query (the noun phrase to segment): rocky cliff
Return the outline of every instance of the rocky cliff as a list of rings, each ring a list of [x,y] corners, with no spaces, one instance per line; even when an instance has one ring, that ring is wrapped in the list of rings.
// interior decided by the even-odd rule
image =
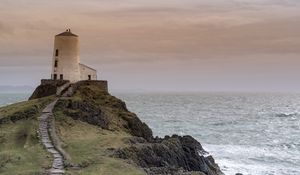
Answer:
[[[67,174],[120,174],[124,175],[143,174],[157,175],[161,174],[184,175],[194,174],[203,175],[223,175],[212,156],[206,156],[207,152],[203,149],[200,143],[191,136],[181,136],[175,135],[162,138],[153,137],[151,129],[144,123],[133,113],[128,111],[125,103],[102,89],[92,84],[79,86],[71,97],[60,97],[54,109],[54,115],[57,135],[61,141],[62,148],[67,152],[68,156],[65,161],[65,165],[67,170]],[[43,90],[40,94],[38,89],[34,94],[31,99],[43,99],[44,93],[47,97],[55,92],[47,93]],[[42,89],[49,89],[46,87],[42,87]],[[53,90],[53,87],[48,88]]]

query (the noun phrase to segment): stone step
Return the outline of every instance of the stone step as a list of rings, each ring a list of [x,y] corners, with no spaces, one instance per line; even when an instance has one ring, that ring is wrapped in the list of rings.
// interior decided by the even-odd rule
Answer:
[[[62,156],[57,152],[58,153],[53,153],[53,157],[55,158],[59,158],[62,159]]]
[[[52,111],[57,101],[56,99],[55,101],[50,104],[43,110],[43,114],[38,118],[39,120],[39,128],[38,130],[39,138],[41,142],[47,150],[48,152],[52,154],[53,158],[52,163],[52,167],[48,172],[48,174],[53,175],[61,175],[65,173],[64,168],[63,156],[62,156],[60,152],[56,150],[49,134],[50,128],[51,123],[50,120],[52,116]]]
[[[63,163],[56,163],[52,164],[52,167],[55,169],[63,169]]]
[[[65,173],[65,171],[64,170],[56,169],[50,169],[50,171],[48,172],[53,173]]]
[[[48,153],[49,152],[54,156],[58,154],[59,155],[61,154],[55,149],[48,149]]]

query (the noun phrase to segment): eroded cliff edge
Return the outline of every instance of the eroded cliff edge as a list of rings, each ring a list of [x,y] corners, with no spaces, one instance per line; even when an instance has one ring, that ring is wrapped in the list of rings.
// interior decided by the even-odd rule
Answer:
[[[69,154],[69,158],[65,160],[66,169],[68,174],[120,174],[124,175],[143,174],[168,174],[181,175],[186,174],[215,175],[219,175],[223,174],[214,160],[212,156],[205,156],[206,152],[202,147],[200,143],[191,136],[166,136],[163,138],[153,137],[151,129],[144,123],[133,113],[128,110],[125,103],[119,99],[111,95],[106,91],[91,82],[84,84],[77,87],[73,95],[69,97],[61,97],[58,101],[54,109],[55,122],[57,134],[61,140],[63,149]],[[44,98],[42,94],[53,95],[50,93],[39,94],[38,92],[45,92],[40,88],[47,89],[47,87],[41,86],[35,92],[36,98]]]

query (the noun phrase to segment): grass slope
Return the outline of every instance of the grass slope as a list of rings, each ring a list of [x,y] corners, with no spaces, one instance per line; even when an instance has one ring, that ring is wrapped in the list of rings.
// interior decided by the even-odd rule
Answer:
[[[22,119],[25,119],[37,117],[37,116],[45,106],[54,100],[54,96],[49,96],[51,97],[48,97],[32,100],[21,102],[6,106],[2,107],[0,107],[0,124],[4,123],[15,122]]]
[[[125,160],[112,157],[113,150],[128,146],[126,141],[133,136],[123,127],[126,123],[121,117],[121,115],[127,114],[125,103],[103,91],[96,86],[91,85],[89,86],[83,86],[79,88],[71,98],[62,98],[54,110],[55,121],[56,125],[56,130],[60,138],[63,142],[62,147],[67,152],[70,157],[68,164],[77,166],[77,168],[68,168],[67,173],[76,175],[78,174],[99,175],[145,175],[144,171],[133,164],[125,161]],[[94,114],[86,112],[87,108],[90,110],[100,109],[108,117],[107,120],[109,120],[108,129],[104,129],[94,124],[90,124],[87,121],[75,120],[68,114],[83,116],[90,116]],[[67,106],[76,104],[81,107],[71,109]],[[84,103],[89,105],[83,107]]]
[[[63,147],[70,156],[72,160],[68,160],[68,163],[79,166],[79,168],[70,168],[67,170],[67,174],[77,175],[78,174],[82,174],[97,175],[101,174],[106,175],[141,175],[146,174],[141,170],[134,166],[129,164],[121,159],[112,158],[111,155],[110,149],[114,149],[126,146],[125,141],[131,136],[126,133],[122,132],[115,132],[104,130],[99,127],[82,122],[63,115],[63,114],[58,112],[55,114],[56,118],[56,127],[60,138],[64,143]]]
[[[91,100],[94,105],[101,106],[110,115],[111,123],[110,130],[101,129],[101,127],[82,122],[79,120],[74,120],[70,117],[66,116],[62,111],[56,110],[54,114],[55,116],[56,129],[60,138],[63,142],[63,147],[67,153],[71,158],[65,162],[69,165],[76,165],[76,168],[68,168],[67,173],[73,175],[82,174],[97,175],[101,174],[106,175],[142,175],[146,173],[139,168],[129,163],[122,159],[113,158],[111,155],[113,151],[111,150],[127,146],[126,141],[133,136],[119,128],[123,124],[118,115],[125,112],[119,109],[123,107],[123,104],[115,98],[106,93],[98,91],[97,87],[91,86],[80,91],[87,94],[76,93],[73,97],[69,98],[73,101]],[[37,133],[38,127],[38,122],[37,117],[41,114],[41,110],[48,104],[54,100],[54,96],[37,99],[18,103],[0,108],[0,174],[6,175],[15,174],[24,175],[39,174],[51,166],[51,157],[39,142]],[[95,96],[90,96],[93,92],[97,92]]]
[[[37,131],[38,129],[38,123],[37,118],[46,104],[53,100],[53,97],[45,98],[18,103],[4,107],[0,107],[0,116],[3,122],[0,125],[0,174],[7,175],[15,174],[22,175],[37,174],[41,173],[44,169],[50,166],[51,162],[50,156],[39,142]]]

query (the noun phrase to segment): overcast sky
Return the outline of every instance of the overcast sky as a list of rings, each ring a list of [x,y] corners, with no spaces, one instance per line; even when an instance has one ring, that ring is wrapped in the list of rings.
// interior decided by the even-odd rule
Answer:
[[[0,0],[0,85],[37,85],[41,78],[50,78],[54,34],[62,32],[67,28],[71,28],[72,32],[79,35],[81,47],[81,62],[97,69],[100,79],[105,79],[109,81],[110,88],[121,90],[206,91],[300,91],[300,0],[100,0],[13,0]]]

